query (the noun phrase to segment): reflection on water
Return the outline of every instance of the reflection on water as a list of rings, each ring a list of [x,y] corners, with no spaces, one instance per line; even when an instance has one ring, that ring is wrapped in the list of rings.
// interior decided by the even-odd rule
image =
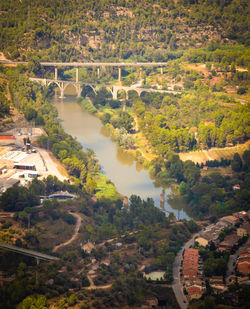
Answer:
[[[118,147],[109,137],[109,133],[103,126],[100,120],[80,107],[75,97],[67,96],[64,100],[54,97],[54,102],[59,114],[59,118],[63,120],[61,123],[66,132],[77,138],[77,140],[82,144],[83,149],[90,148],[94,150],[99,160],[104,174],[116,185],[118,192],[129,197],[133,194],[139,195],[142,199],[153,198],[157,207],[160,207],[160,195],[162,192],[162,188],[155,186],[147,170],[143,169],[142,165],[135,162],[132,155]],[[172,211],[177,215],[179,211],[175,208],[173,210],[164,197],[166,211]],[[189,218],[182,210],[180,213],[180,218]],[[165,196],[171,193],[171,188],[166,188],[164,195]],[[164,203],[161,202],[162,207]]]
[[[102,126],[100,130],[100,134],[105,137],[110,137],[110,133],[108,129],[104,126]]]
[[[144,169],[143,165],[138,162],[136,162],[136,171],[139,172],[143,170]],[[152,180],[151,176],[150,177]]]
[[[123,165],[125,165],[132,166],[134,162],[134,158],[132,154],[125,151],[119,147],[117,145],[117,153],[116,157],[119,162]]]

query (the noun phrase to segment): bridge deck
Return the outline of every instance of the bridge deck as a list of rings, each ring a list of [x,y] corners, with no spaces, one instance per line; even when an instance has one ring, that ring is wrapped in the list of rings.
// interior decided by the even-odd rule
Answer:
[[[29,256],[40,259],[41,260],[54,261],[59,260],[59,258],[54,256],[52,256],[45,254],[32,250],[27,249],[18,247],[16,246],[0,243],[0,248],[5,249],[9,251],[11,251]]]
[[[79,81],[78,82],[70,80],[62,80],[56,79],[58,80],[52,79],[38,78],[34,78],[30,77],[29,79],[32,81],[34,81],[44,83],[48,82],[51,83],[63,83],[68,84],[66,83],[77,85],[82,85],[94,87],[105,87],[109,88],[111,87],[114,89],[119,90],[123,90],[127,91],[134,90],[141,93],[142,92],[155,92],[164,93],[174,94],[179,94],[183,93],[181,91],[169,90],[160,89],[148,88],[142,88],[133,86],[123,86],[107,84],[88,83]]]
[[[58,67],[104,67],[108,66],[117,67],[143,67],[147,66],[148,67],[152,66],[157,67],[166,66],[168,62],[154,62],[150,63],[146,62],[132,62],[128,63],[124,62],[114,62],[110,63],[106,62],[41,62],[39,63],[43,66]],[[25,66],[29,62],[1,61],[1,62],[2,64],[13,65],[24,64]]]

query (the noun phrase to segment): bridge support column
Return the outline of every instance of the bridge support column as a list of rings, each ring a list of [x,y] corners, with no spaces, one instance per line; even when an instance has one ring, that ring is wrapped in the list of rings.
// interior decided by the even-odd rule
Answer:
[[[163,67],[161,67],[161,73],[163,76]]]
[[[76,81],[78,84],[79,80],[79,69],[77,66],[76,71]]]
[[[36,269],[36,285],[38,285],[38,272]],[[38,259],[40,258],[36,258],[37,265],[39,265],[40,260]]]
[[[121,72],[121,67],[119,67],[118,70],[118,80],[121,81],[122,71]]]
[[[113,88],[113,100],[117,100],[117,92],[118,92],[116,88]]]
[[[55,80],[59,79],[58,78],[58,69],[59,68],[55,67]]]
[[[140,67],[139,70],[139,78],[142,79],[142,67]]]
[[[63,84],[61,88],[60,89],[60,93],[61,91],[59,99],[60,98],[62,99],[65,98],[64,95],[64,89]]]
[[[100,74],[100,68],[98,66],[97,71],[97,76],[99,80]]]
[[[77,92],[77,97],[78,99],[81,95],[81,87],[79,83],[76,88]]]

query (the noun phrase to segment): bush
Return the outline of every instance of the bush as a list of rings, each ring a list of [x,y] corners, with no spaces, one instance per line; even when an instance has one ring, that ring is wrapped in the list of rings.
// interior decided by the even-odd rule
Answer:
[[[248,89],[247,87],[241,87],[237,90],[237,94],[242,95],[246,93]]]

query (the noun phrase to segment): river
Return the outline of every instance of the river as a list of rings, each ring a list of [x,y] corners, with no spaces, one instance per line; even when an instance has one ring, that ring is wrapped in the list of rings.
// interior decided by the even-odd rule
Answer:
[[[148,197],[153,198],[156,207],[163,207],[167,211],[172,212],[180,219],[189,218],[187,214],[181,209],[182,205],[177,205],[173,202],[174,208],[171,207],[167,200],[168,200],[167,195],[171,194],[171,189],[169,188],[165,189],[165,200],[164,205],[160,204],[160,195],[163,191],[163,188],[154,186],[154,180],[150,178],[149,172],[136,163],[131,155],[121,150],[109,137],[107,132],[99,119],[86,111],[78,104],[75,96],[68,95],[66,94],[66,99],[60,99],[56,96],[53,101],[58,111],[58,117],[62,120],[61,124],[66,132],[74,137],[76,137],[83,147],[83,149],[90,148],[94,150],[102,168],[102,172],[114,183],[119,193],[129,197],[133,194],[139,195],[142,199],[146,199]]]

